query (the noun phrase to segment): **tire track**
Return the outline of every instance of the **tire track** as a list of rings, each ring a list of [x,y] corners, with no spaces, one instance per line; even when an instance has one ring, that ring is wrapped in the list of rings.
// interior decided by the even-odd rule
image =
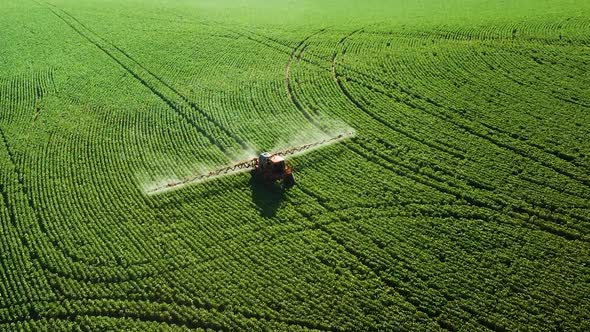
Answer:
[[[153,298],[137,299],[130,300],[126,297],[118,297],[86,296],[82,299],[68,296],[66,291],[62,289],[53,282],[53,286],[58,288],[54,290],[61,294],[61,302],[65,301],[77,301],[82,302],[102,300],[107,301],[116,301],[123,302],[128,306],[133,303],[146,303],[160,305],[171,305],[183,308],[196,309],[201,309],[222,315],[227,311],[247,319],[253,318],[260,321],[277,322],[283,323],[291,326],[304,327],[309,329],[325,331],[338,331],[339,329],[319,324],[301,319],[287,319],[277,316],[270,316],[267,314],[259,314],[251,310],[246,309],[228,309],[230,306],[226,304],[216,304],[197,299],[189,302],[176,299],[172,301],[154,300]],[[192,328],[202,327],[202,324],[211,324],[207,322],[188,320],[183,320],[181,325],[188,326],[193,326]],[[71,279],[80,282],[79,279],[61,275],[58,273],[46,270],[48,273],[60,278],[67,280]],[[72,314],[68,314],[67,317],[86,315],[84,312],[73,312]],[[0,321],[0,324],[5,323],[14,323],[25,317],[21,317],[14,320],[4,321]],[[36,313],[39,317],[50,318],[57,317],[53,315],[44,315]],[[142,317],[152,317],[149,315],[137,314],[137,319],[142,319]],[[111,316],[112,312],[106,310],[103,314]],[[27,302],[27,308],[36,302]],[[169,320],[168,322],[173,323],[178,322],[178,320]],[[27,312],[31,312],[30,308]],[[113,282],[108,281],[109,284]]]
[[[43,239],[51,237],[49,232],[38,209],[35,206],[33,196],[28,186],[25,182],[25,174],[18,165],[16,156],[7,141],[4,129],[0,128],[0,138],[9,156],[13,172],[17,182],[19,189],[22,193],[27,203],[25,206],[30,210],[32,216],[36,222],[33,228],[38,227],[38,231],[42,234],[34,234],[30,236],[33,238],[41,238]],[[35,247],[39,243],[33,243],[27,240],[19,232],[19,237],[22,243],[34,252],[27,251],[31,261],[38,262],[40,268],[46,271],[65,276],[70,276],[60,271],[55,267],[48,264],[46,260],[52,261],[51,256],[46,252],[41,252],[42,249],[47,249],[43,246]],[[44,241],[57,253],[61,253],[68,263],[74,263],[75,259],[67,254],[59,247],[55,241]],[[116,280],[120,277],[117,274],[110,277],[107,274],[102,276],[107,280]],[[158,266],[153,266],[156,271],[152,271],[153,275],[156,275],[162,271],[158,270]],[[29,226],[29,231],[32,229]],[[18,220],[15,218],[15,222]]]
[[[485,49],[488,51],[482,52],[475,49],[470,49],[470,53],[456,51],[461,48],[452,48],[448,57],[444,57],[447,67],[452,68],[448,73],[455,71],[461,74],[460,78],[471,83],[468,85],[480,90],[492,89],[498,93],[506,96],[518,103],[520,97],[509,91],[502,86],[498,87],[490,82],[487,84],[482,85],[482,80],[473,78],[480,78],[483,72],[488,71],[492,74],[498,71],[489,68],[499,68],[504,77],[511,78],[510,70],[506,69],[504,65],[489,61],[489,59],[482,54],[491,54],[495,52],[493,48]],[[536,143],[530,141],[520,133],[516,133],[482,122],[474,121],[470,119],[471,122],[477,123],[496,132],[504,134],[506,139],[510,140],[515,139],[528,146],[558,158],[565,162],[569,162],[578,167],[585,167],[574,161],[575,157],[564,153],[555,149],[548,148]],[[533,98],[535,100],[530,100],[536,107],[545,108],[549,107],[543,101]],[[456,76],[444,74],[443,77],[451,82],[457,77]],[[444,108],[457,114],[458,110],[446,104]],[[428,80],[435,77],[426,73],[422,69],[421,74]],[[520,55],[520,53],[514,51],[512,47],[505,47],[506,52],[513,52]],[[435,63],[427,62],[420,65],[421,69],[428,65],[436,65]],[[427,91],[437,94],[437,90],[431,89],[423,84]],[[540,121],[544,119],[534,117],[535,115],[526,113],[531,116]],[[474,66],[474,63],[486,64],[483,66]],[[516,64],[504,61],[515,68]],[[533,94],[539,91],[530,90]],[[479,62],[473,61],[473,59],[479,59]],[[477,107],[478,105],[468,106],[471,107]],[[445,99],[452,102],[449,98]]]
[[[228,150],[229,146],[221,142],[212,135],[203,127],[190,117],[186,113],[181,105],[169,98],[159,89],[135,71],[129,66],[125,64],[115,56],[113,51],[110,51],[104,46],[95,41],[80,29],[59,14],[52,7],[47,9],[66,24],[83,38],[95,46],[115,62],[140,83],[155,95],[167,104],[166,105],[191,126],[201,135],[207,139],[209,143],[217,148],[227,157],[231,159],[233,156]],[[219,126],[216,122],[212,122],[215,128],[226,135],[239,145],[247,146],[246,144],[224,128]],[[205,112],[199,109],[193,102],[188,105],[193,109],[197,110],[206,120],[209,116],[204,116]],[[158,83],[162,84],[168,88],[168,85],[159,78],[150,73],[147,74],[154,77]],[[179,93],[175,90],[170,90],[175,94]],[[185,100],[181,95],[181,101],[185,103]]]
[[[253,318],[258,320],[275,321],[284,323],[291,326],[295,326],[304,327],[310,329],[330,331],[336,331],[340,329],[333,327],[329,327],[299,319],[284,319],[277,317],[270,318],[264,315],[260,315],[248,310],[243,311],[239,310],[232,310],[234,313],[239,314],[246,318]],[[81,278],[67,275],[62,273],[58,270],[41,263],[41,268],[47,272],[61,278],[85,282],[94,282],[93,279]],[[209,323],[205,322],[203,326],[200,322],[187,321],[183,321],[178,324],[174,321],[169,321],[171,324],[176,325],[194,328],[205,326]],[[205,309],[218,308],[223,308],[227,306],[223,305],[217,305],[206,303],[200,307]],[[75,314],[63,316],[69,318],[80,316],[88,316],[88,314],[82,313],[75,313]],[[134,316],[134,318],[142,320],[146,317],[152,317],[149,315],[145,316],[141,315]],[[161,270],[154,275],[159,275],[176,269],[175,267],[169,271]],[[116,280],[105,279],[105,282],[120,282],[119,278],[117,276]],[[111,312],[103,313],[105,316],[112,317]],[[46,318],[56,318],[59,316],[43,316]],[[9,322],[7,321],[2,323],[13,323],[19,320],[12,320]],[[177,305],[177,302],[169,302],[167,303]],[[145,275],[142,279],[150,277]],[[5,139],[3,132],[1,136]],[[144,319],[147,321],[151,321],[151,319]],[[34,210],[34,205],[30,207]],[[43,223],[37,222],[41,225]],[[138,280],[136,277],[134,280]]]
[[[353,105],[385,127],[410,139],[416,141],[433,149],[438,150],[459,159],[465,159],[465,156],[444,146],[439,145],[419,137],[405,130],[395,127],[368,109],[361,103],[356,100],[344,85],[339,75],[337,75],[336,68],[337,53],[335,51],[332,61],[332,72],[334,80],[342,93]],[[342,41],[346,40],[346,38],[352,36],[354,32],[341,40]],[[355,33],[360,31],[358,29]]]
[[[531,160],[539,164],[588,187],[590,187],[590,179],[585,178],[576,173],[562,169],[533,155],[522,149],[503,142],[476,131],[469,126],[452,119],[450,116],[442,116],[436,112],[432,112],[414,102],[411,102],[404,99],[395,98],[388,94],[384,94],[388,97],[391,98],[396,102],[402,102],[408,106],[425,112],[443,121],[448,122],[466,131],[471,134],[487,141],[497,146],[511,151],[519,155],[524,158]],[[343,65],[347,70],[381,84],[400,91],[416,100],[420,100],[429,104],[434,107],[446,109],[454,113],[459,113],[457,110],[444,108],[444,106],[428,98],[425,99],[415,93],[404,88],[396,84],[392,86],[391,83],[382,81],[381,79],[347,66]],[[284,51],[261,41],[248,37],[249,39],[284,53]],[[364,85],[368,84],[345,74],[346,79]],[[364,33],[364,29],[359,29],[347,36],[343,37],[340,41],[342,43],[351,36],[361,31]],[[279,44],[285,47],[290,47],[266,36],[256,34],[258,36]],[[319,64],[303,58],[303,60],[323,70],[327,69]],[[539,150],[566,162],[571,162],[571,160],[560,158],[554,154],[548,152],[543,149]],[[312,54],[313,56],[318,58],[322,61],[326,61],[322,57]],[[371,89],[379,91],[374,85],[370,85]],[[444,151],[446,148],[436,147],[438,149]],[[572,166],[577,166],[573,162]],[[343,84],[340,80],[339,85]],[[434,144],[429,141],[428,144]],[[332,63],[335,61],[333,57]]]
[[[401,173],[394,170],[395,173],[403,177],[408,177],[418,182],[428,186],[438,191],[446,192],[460,199],[466,199],[472,204],[492,210],[499,210],[505,208],[510,208],[515,213],[520,214],[524,212],[534,215],[543,220],[557,224],[566,224],[567,222],[561,218],[549,214],[545,215],[540,214],[534,210],[520,206],[512,207],[507,205],[502,200],[491,198],[496,203],[500,205],[494,206],[477,198],[462,194],[453,189],[447,188],[442,185],[434,184],[429,181],[424,181],[419,177],[409,175],[414,172],[405,166],[394,162],[397,165],[404,169]],[[335,51],[332,61],[333,64],[332,71],[334,79],[342,91],[351,102],[365,113],[379,122],[383,125],[397,132],[398,130],[385,121],[376,116],[353,97],[344,86],[340,79],[338,78],[336,69],[337,51]],[[556,229],[557,226],[551,227],[535,220],[534,224],[541,229],[553,235],[563,237],[569,240],[575,240],[590,241],[584,237],[578,234],[568,232],[564,230]],[[490,188],[483,187],[476,181],[462,181],[475,190],[485,190],[489,191]],[[456,184],[447,182],[443,179],[432,179],[435,181],[444,183],[458,190],[462,190]],[[351,36],[363,30],[359,28],[341,39],[339,43],[343,43]],[[375,162],[367,155],[361,154],[361,156],[371,162]],[[382,155],[378,152],[371,149],[373,155]],[[529,224],[524,219],[522,224],[530,228]],[[463,159],[464,155],[451,155]],[[299,106],[303,108],[302,104],[294,98]],[[350,144],[346,144],[347,149],[352,149]],[[393,161],[387,158],[388,162],[393,162]],[[519,200],[518,198],[511,197],[512,199]],[[418,142],[424,141],[419,139]],[[357,149],[355,152],[360,153]],[[294,50],[293,54],[296,54]],[[381,165],[383,167],[388,167]]]
[[[445,313],[434,311],[421,307],[421,305],[425,305],[418,300],[409,298],[413,294],[406,289],[400,289],[400,284],[382,273],[380,267],[372,263],[369,257],[357,250],[348,246],[345,240],[341,239],[332,231],[326,226],[339,223],[335,221],[327,224],[317,223],[316,221],[317,228],[327,234],[329,238],[343,248],[346,252],[355,257],[358,262],[373,272],[385,285],[404,298],[419,311],[425,314],[438,324],[443,329],[451,331],[455,331],[456,327],[451,323],[444,319]],[[493,331],[505,331],[509,329],[499,323],[486,318],[466,305],[461,306],[463,311],[477,318],[477,321],[481,326]],[[307,195],[315,199],[320,206],[327,211],[333,211],[330,207],[325,205],[322,198],[310,190],[301,190]],[[476,217],[459,214],[454,214],[450,211],[446,211],[452,213],[448,216],[455,218],[460,218],[478,220]],[[460,299],[449,298],[450,294],[443,297],[449,302],[455,301]],[[373,244],[382,249],[382,244],[376,243],[373,239],[369,237]],[[311,222],[314,222],[308,215],[300,214]],[[511,223],[499,222],[508,226],[514,226]],[[399,257],[389,256],[395,260],[399,260]],[[493,219],[499,221],[498,217]]]
[[[242,315],[248,318],[254,318],[258,320],[276,321],[295,326],[300,326],[312,329],[331,331],[336,331],[341,330],[334,326],[329,326],[299,319],[286,319],[275,316],[269,316],[265,314],[257,314],[251,311],[239,309],[240,310],[232,310],[232,312]],[[194,304],[197,308],[222,311],[229,306],[226,304],[215,304],[205,301],[205,302]],[[103,299],[107,300],[111,299],[118,300],[124,300],[127,298],[99,297],[84,297],[84,299]],[[172,301],[168,301],[164,303],[185,306],[189,306],[189,304],[185,302]],[[55,275],[57,276],[72,280],[79,281],[77,278],[67,277],[68,276]],[[416,206],[415,203],[410,202],[403,205],[404,207],[409,206]],[[66,297],[71,300],[75,300],[77,299],[67,296]],[[421,207],[429,205],[419,204],[417,205]],[[288,235],[292,235],[295,233],[289,232]],[[151,299],[145,299],[145,301],[152,301]],[[404,215],[404,213],[400,211],[400,215]],[[421,215],[425,215],[426,212],[422,212]],[[328,226],[333,223],[329,223],[325,225]],[[306,231],[306,229],[302,229],[299,231]],[[154,301],[157,303],[161,303],[161,301]],[[384,207],[388,207],[390,205],[384,205]],[[64,289],[59,292],[64,293]],[[351,205],[349,208],[353,208]],[[412,215],[411,211],[409,215]]]
[[[590,188],[590,179],[584,177],[574,172],[560,168],[520,148],[478,132],[470,126],[456,119],[449,115],[442,115],[435,111],[431,111],[416,101],[425,103],[435,108],[441,108],[449,111],[454,114],[461,114],[458,110],[444,106],[437,102],[428,98],[424,98],[414,92],[402,87],[398,84],[392,84],[372,75],[344,66],[346,70],[352,72],[373,82],[376,82],[383,86],[397,90],[413,98],[414,101],[398,98],[378,88],[374,85],[347,75],[347,80],[360,84],[391,99],[396,102],[401,102],[410,107],[424,112],[466,131],[470,134],[485,140],[497,146],[511,151],[525,158],[537,163],[586,186]],[[567,162],[576,167],[569,158],[562,158],[542,149],[539,150],[552,157],[556,157],[560,160]],[[500,132],[504,133],[508,138],[512,134],[500,129]],[[474,124],[481,125],[486,125],[479,123],[471,122]],[[534,147],[526,142],[524,143],[534,148],[538,147]],[[343,38],[344,42],[347,39]]]
[[[188,97],[180,92],[170,84],[154,73],[144,65],[138,61],[124,50],[110,41],[106,39],[79,21],[78,19],[67,12],[56,7],[60,11],[69,17],[96,37],[114,48],[163,85],[171,91],[186,104],[190,105],[191,109],[197,112],[201,115],[208,121],[213,124],[215,128],[219,130],[239,144],[242,149],[248,149],[248,145],[245,141],[229,131],[220,123],[211,116],[203,109],[197,105],[194,101],[190,101]]]
[[[304,117],[314,126],[323,132],[323,133],[328,134],[321,124],[311,115],[305,109],[296,97],[295,97],[293,89],[291,85],[291,79],[290,75],[291,71],[291,66],[293,62],[296,57],[301,58],[302,53],[305,52],[305,48],[306,47],[302,48],[308,40],[314,36],[319,34],[327,30],[324,28],[307,36],[294,48],[289,56],[289,59],[285,67],[285,86],[287,94],[290,100]],[[301,47],[301,52],[297,53]]]
[[[36,219],[38,225],[41,229],[40,222],[41,222],[39,212],[34,206],[33,199],[25,183],[24,174],[17,165],[15,156],[7,141],[5,131],[4,129],[0,127],[0,135],[2,144],[8,155],[10,163],[12,167],[11,171],[15,177],[16,182],[18,189],[23,195],[27,202],[24,206],[29,208]],[[7,209],[9,209],[10,217],[11,222],[16,229],[20,229],[19,224],[20,220],[17,219],[15,207],[9,200],[7,188],[2,185],[2,196]],[[33,264],[36,260],[30,250],[33,243],[25,236],[21,232],[17,232],[18,241],[26,248],[26,255]],[[52,290],[49,290],[49,294],[53,295]],[[34,248],[33,250],[38,250],[38,248]],[[47,283],[47,280],[43,280]],[[45,276],[42,277],[46,279]]]
[[[388,92],[382,89],[374,87],[358,81],[359,80],[351,80],[355,83],[372,91],[380,94],[385,96],[389,99],[395,100],[396,102],[400,99],[392,95]],[[481,124],[490,130],[506,133],[504,134],[509,135],[511,134],[501,129],[494,126],[490,126],[485,124]],[[575,197],[581,197],[588,198],[588,196],[581,193],[574,193],[566,189],[569,195]],[[478,161],[467,156],[466,155],[466,159],[477,163]],[[556,186],[550,184],[546,184],[543,186],[547,186],[556,189]],[[562,188],[558,188],[558,192],[562,190]]]
[[[14,210],[14,206],[10,203],[9,195],[7,189],[4,185],[4,184],[0,183],[0,191],[2,195],[2,200],[4,205],[8,211],[10,224],[14,227],[18,227],[18,225],[16,219],[16,214]],[[4,136],[2,134],[4,146],[5,145]]]
[[[437,191],[445,193],[453,196],[460,200],[465,200],[474,206],[496,212],[506,212],[507,208],[511,217],[521,220],[521,223],[511,225],[518,225],[535,230],[529,223],[552,235],[562,237],[568,240],[577,240],[585,242],[590,242],[586,233],[578,234],[579,230],[563,229],[562,225],[567,224],[567,220],[565,220],[561,217],[549,214],[545,215],[526,207],[510,204],[498,198],[485,196],[479,197],[475,197],[469,194],[462,193],[462,188],[453,183],[446,181],[445,179],[428,177],[431,180],[426,180],[419,176],[414,174],[414,170],[384,155],[378,151],[364,147],[364,149],[368,149],[371,153],[366,153],[361,150],[360,146],[356,147],[351,143],[344,143],[354,152],[368,161],[379,165],[384,169],[390,171],[399,176],[405,177],[429,187]],[[522,216],[523,213],[535,216],[539,219],[551,223],[553,227],[550,226],[537,220],[528,219]],[[379,155],[379,159],[371,158],[371,156]],[[396,166],[397,167],[390,166],[389,163]],[[492,202],[498,204],[493,206]],[[575,234],[570,231],[577,231]]]
[[[334,76],[334,79],[347,99],[363,112],[372,117],[373,117],[373,112],[369,111],[363,104],[357,101],[345,87],[337,75],[336,66],[337,55],[338,51],[335,51],[333,58],[333,67],[332,72]],[[518,213],[525,211],[542,219],[559,224],[565,224],[566,222],[560,218],[549,215],[543,216],[533,210],[520,207],[512,207],[512,210]],[[584,238],[576,235],[565,233],[562,231],[557,231],[549,228],[545,225],[539,223],[540,227],[548,231],[554,235],[564,236],[571,240]],[[479,189],[486,190],[486,187],[482,188],[476,183],[478,182],[469,181],[465,182],[474,189]],[[354,31],[341,39],[339,43],[344,43],[349,37],[363,30],[361,29]],[[388,123],[378,117],[373,118],[387,127],[391,127]],[[507,207],[504,202],[498,200],[494,200],[505,208]],[[459,198],[466,198],[456,193],[450,193]],[[472,197],[470,200],[473,204],[479,200]],[[390,97],[386,92],[374,89],[372,90],[385,94]],[[412,170],[408,169],[402,174],[410,174]],[[491,209],[497,209],[492,206],[486,205],[484,206]],[[442,189],[438,186],[433,189],[440,190]],[[380,154],[376,151],[372,151],[373,154]],[[514,199],[518,201],[520,199],[512,197]],[[367,155],[368,160],[372,160]],[[360,84],[365,84],[361,82],[357,82]],[[436,179],[434,180],[441,181],[440,179]],[[576,218],[579,216],[574,216],[572,217]]]
[[[560,217],[549,215],[542,215],[535,211],[525,207],[508,205],[500,199],[491,197],[492,201],[500,205],[494,206],[470,195],[462,194],[455,190],[463,190],[455,184],[440,178],[431,179],[442,184],[435,184],[429,181],[424,180],[420,177],[414,175],[414,170],[395,161],[390,158],[385,156],[379,151],[365,147],[362,147],[371,151],[370,155],[362,153],[360,150],[353,148],[351,144],[346,144],[348,148],[353,150],[362,157],[370,162],[376,163],[400,176],[409,178],[417,182],[432,188],[437,191],[445,192],[454,196],[458,199],[465,199],[476,206],[494,210],[501,210],[505,208],[509,208],[515,213],[519,214],[525,212],[536,216],[543,220],[558,224],[566,224],[567,222]],[[569,240],[580,240],[588,242],[590,240],[578,234],[570,233],[552,228],[535,220],[534,224],[547,232],[557,236],[564,237]],[[464,183],[476,190],[486,190],[486,188],[473,181],[467,181],[463,180]],[[372,157],[377,156],[400,167],[401,171],[384,164]],[[443,184],[450,186],[455,189],[446,188]],[[525,219],[523,225],[527,225],[530,229]],[[520,199],[511,197],[517,201]]]
[[[491,192],[494,188],[486,185],[478,184],[479,181],[476,181],[472,179],[466,178],[462,178],[462,180],[474,184],[477,189],[486,189]],[[582,193],[573,193],[566,189],[568,195],[578,198],[587,198],[587,196]],[[554,185],[547,184],[543,184],[540,182],[537,184],[552,188],[561,192],[563,189],[555,187]],[[372,89],[372,91],[376,91],[392,98],[389,94],[383,91],[376,89]],[[472,162],[476,163],[479,161],[468,157],[464,157]],[[353,103],[357,103],[364,107],[361,103],[353,99],[352,101]],[[519,200],[521,199],[513,196],[509,196],[515,199]],[[384,144],[387,144],[387,142],[383,141]],[[352,95],[348,95],[353,98]],[[527,201],[527,203],[531,203]],[[578,217],[580,216],[575,216]]]
[[[293,50],[292,54],[295,55],[297,54],[297,48],[300,48],[303,45],[301,44],[295,49]],[[286,82],[287,86],[287,89],[289,92],[292,87],[290,87],[290,82]],[[291,58],[288,65],[286,70],[288,74],[289,70],[290,64],[292,60],[292,58]],[[299,53],[300,56],[305,50],[305,47],[303,47]],[[286,80],[288,81],[288,79],[286,76]],[[165,84],[163,81],[161,83]],[[138,63],[137,63],[138,65],[140,64]],[[303,110],[305,111],[304,108]],[[116,47],[115,45],[114,47]]]
[[[316,225],[316,228],[328,236],[332,242],[336,243],[340,247],[347,253],[353,257],[357,263],[361,265],[373,273],[377,280],[398,295],[407,303],[413,306],[418,311],[428,316],[430,320],[437,324],[442,329],[449,331],[455,331],[454,327],[446,324],[441,324],[437,316],[430,311],[418,306],[415,301],[411,300],[409,297],[410,294],[400,291],[398,284],[388,278],[384,277],[380,269],[370,263],[366,256],[355,250],[347,245],[346,242],[340,239],[324,224],[315,221],[311,218],[312,217],[298,211],[301,217]],[[330,211],[332,210],[323,203],[321,198],[311,191],[300,187],[301,191],[309,197],[315,199],[320,206],[326,211]],[[352,270],[351,273],[355,274]]]
[[[458,128],[463,130],[471,135],[484,140],[498,147],[512,152],[524,158],[532,161],[572,180],[585,186],[590,188],[590,180],[575,173],[558,167],[522,149],[479,132],[467,125],[451,118],[451,117],[441,115],[434,111],[430,111],[425,107],[409,101],[404,101],[404,104],[415,109],[422,111],[435,117],[442,121],[447,122]],[[398,103],[399,99],[393,97],[389,94],[369,84],[353,78],[349,78],[349,80],[361,85],[368,85],[372,87],[372,90],[389,98]],[[430,104],[437,107],[443,107],[440,104],[426,101]]]

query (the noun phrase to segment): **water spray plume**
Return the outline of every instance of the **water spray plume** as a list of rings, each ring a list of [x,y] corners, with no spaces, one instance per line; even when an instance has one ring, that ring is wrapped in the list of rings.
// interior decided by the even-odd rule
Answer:
[[[257,158],[255,152],[253,151],[246,151],[243,155],[248,158],[223,167],[218,168],[214,170],[183,178],[169,181],[162,181],[146,189],[145,193],[149,195],[153,195],[181,188],[190,184],[200,183],[224,176],[244,172],[254,168],[256,164]],[[313,142],[301,144],[278,150],[273,153],[274,155],[289,156],[299,155],[325,146],[330,145],[351,137],[355,134],[354,130],[350,130],[331,137],[327,137]]]

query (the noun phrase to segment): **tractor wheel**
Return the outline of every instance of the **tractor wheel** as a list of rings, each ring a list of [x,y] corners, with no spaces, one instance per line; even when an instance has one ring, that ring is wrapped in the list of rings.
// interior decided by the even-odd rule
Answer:
[[[259,182],[263,182],[263,174],[257,169],[252,169],[250,172],[251,176],[254,180]]]
[[[286,188],[290,188],[294,186],[295,185],[295,181],[293,175],[291,174],[287,174],[289,175],[286,175],[283,181],[283,186]]]

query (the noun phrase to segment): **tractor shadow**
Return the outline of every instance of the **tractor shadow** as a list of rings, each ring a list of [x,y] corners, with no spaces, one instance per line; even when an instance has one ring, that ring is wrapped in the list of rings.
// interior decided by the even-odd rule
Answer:
[[[285,192],[280,184],[267,185],[259,182],[252,178],[251,177],[249,184],[251,193],[252,201],[260,211],[261,217],[270,218],[274,216],[281,205],[285,197]]]

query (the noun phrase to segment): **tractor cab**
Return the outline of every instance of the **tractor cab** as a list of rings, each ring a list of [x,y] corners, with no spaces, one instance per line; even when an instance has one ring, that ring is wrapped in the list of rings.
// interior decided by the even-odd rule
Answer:
[[[278,155],[274,155],[270,157],[270,161],[271,167],[272,167],[271,172],[276,175],[282,175],[285,169],[285,162],[283,157]]]
[[[276,154],[271,155],[269,152],[265,152],[260,155],[254,168],[252,174],[255,178],[259,179],[268,184],[281,180],[286,187],[290,187],[294,185],[294,180],[291,166],[287,165],[283,156]]]

